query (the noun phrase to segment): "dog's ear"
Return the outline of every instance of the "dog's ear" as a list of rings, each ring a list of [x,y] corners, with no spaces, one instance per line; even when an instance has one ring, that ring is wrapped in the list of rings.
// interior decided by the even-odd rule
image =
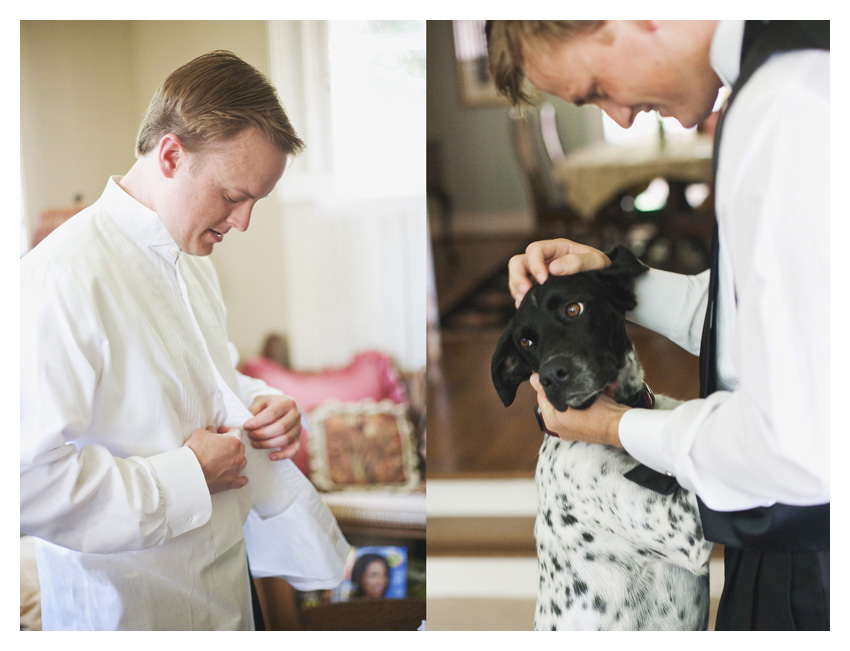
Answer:
[[[647,272],[649,268],[640,261],[628,247],[621,245],[611,251],[608,256],[611,260],[611,265],[601,270],[595,272],[597,277],[606,287],[611,294],[618,310],[624,313],[636,307],[636,300],[634,294],[634,282],[636,278]]]
[[[491,370],[492,380],[499,396],[505,406],[511,405],[515,399],[517,390],[520,384],[529,379],[532,373],[532,369],[520,356],[512,339],[512,329],[510,325],[498,342],[496,349],[491,362]]]

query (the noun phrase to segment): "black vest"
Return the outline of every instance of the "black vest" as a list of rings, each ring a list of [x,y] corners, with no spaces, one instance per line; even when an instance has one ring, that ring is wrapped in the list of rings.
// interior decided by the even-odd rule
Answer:
[[[770,507],[731,512],[718,512],[710,509],[699,499],[700,512],[706,538],[735,548],[747,549],[802,551],[829,550],[829,504],[801,507],[776,504]],[[752,75],[772,54],[794,50],[811,49],[829,50],[829,21],[746,21],[741,59],[741,72],[727,102],[726,111]],[[716,327],[718,243],[716,224],[712,247],[712,265],[709,289],[709,301],[701,343],[700,365],[701,397],[705,397],[717,390],[716,363]],[[716,131],[714,164],[716,173],[718,145],[721,137],[722,119]]]

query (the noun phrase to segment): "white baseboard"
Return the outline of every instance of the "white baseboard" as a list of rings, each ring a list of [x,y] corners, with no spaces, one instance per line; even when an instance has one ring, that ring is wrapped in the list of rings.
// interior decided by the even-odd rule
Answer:
[[[428,480],[426,499],[426,511],[428,517],[534,517],[536,513],[537,497],[534,479],[501,479],[499,480]]]
[[[516,557],[428,557],[428,598],[461,598],[466,597],[535,599],[537,587],[537,558]],[[536,510],[536,489],[533,479],[462,480],[429,480],[425,502],[427,517],[440,518],[509,517],[534,517]],[[710,563],[711,599],[719,599],[723,587],[724,571],[722,558],[712,558]]]
[[[453,598],[522,599],[536,599],[538,580],[536,558],[506,558],[432,557],[427,559],[427,599]]]
[[[457,212],[452,215],[450,228],[454,237],[473,236],[501,236],[528,235],[534,232],[534,219],[532,214],[521,211],[506,211],[504,212]],[[443,225],[439,217],[430,216],[429,221],[432,234],[436,237],[443,235]]]

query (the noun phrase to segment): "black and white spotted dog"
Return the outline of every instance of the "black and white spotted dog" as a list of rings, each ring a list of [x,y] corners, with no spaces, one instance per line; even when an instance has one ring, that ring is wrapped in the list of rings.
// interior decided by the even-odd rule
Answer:
[[[704,540],[695,497],[680,488],[667,495],[649,490],[623,476],[640,464],[620,448],[569,441],[546,435],[540,450],[536,473],[538,508],[535,526],[539,574],[539,584],[535,620],[536,630],[706,630],[708,621],[709,595],[708,563],[712,544]],[[618,403],[673,409],[678,401],[659,395],[656,401],[643,380],[643,370],[625,330],[625,313],[635,307],[634,279],[647,270],[627,248],[619,247],[610,254],[613,263],[607,269],[551,278],[528,292],[502,338],[492,359],[492,379],[505,406],[512,404],[519,385],[538,371],[548,399],[557,410],[586,408],[604,391],[612,392]]]

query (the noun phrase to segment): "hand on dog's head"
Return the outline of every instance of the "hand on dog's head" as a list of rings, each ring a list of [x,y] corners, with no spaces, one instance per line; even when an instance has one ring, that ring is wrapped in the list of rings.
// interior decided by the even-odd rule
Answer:
[[[536,372],[541,374],[541,380],[551,404],[561,412],[569,406],[580,409],[588,407],[605,386],[616,379],[624,356],[632,348],[625,331],[625,313],[636,306],[633,281],[648,270],[627,247],[619,246],[610,253],[611,265],[603,269],[562,276],[553,276],[527,293],[496,347],[491,364],[492,380],[505,407],[513,403],[519,385]]]

